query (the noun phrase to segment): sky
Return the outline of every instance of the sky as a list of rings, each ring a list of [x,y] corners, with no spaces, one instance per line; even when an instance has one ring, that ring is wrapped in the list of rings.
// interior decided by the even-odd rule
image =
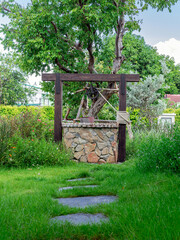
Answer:
[[[176,64],[180,64],[180,0],[178,0],[178,2],[172,7],[172,11],[170,14],[168,10],[165,9],[163,12],[158,12],[154,9],[150,8],[139,15],[138,19],[143,19],[143,23],[141,25],[141,31],[139,32],[134,32],[139,35],[140,35],[145,38],[146,43],[157,48],[158,52],[161,54],[169,55],[170,57],[174,57],[175,61]],[[17,0],[15,1],[25,6],[30,0]],[[38,82],[40,78],[39,76],[37,79],[34,76],[29,78],[31,83]],[[9,22],[7,18],[3,18],[1,14],[0,15],[0,24]],[[2,45],[0,43],[0,51],[3,51]]]

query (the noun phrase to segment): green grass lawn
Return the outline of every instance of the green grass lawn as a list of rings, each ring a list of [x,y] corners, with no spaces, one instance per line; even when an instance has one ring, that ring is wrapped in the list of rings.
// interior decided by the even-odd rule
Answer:
[[[177,175],[161,173],[141,173],[136,170],[133,162],[130,161],[120,165],[73,164],[69,166],[61,167],[44,167],[20,170],[14,169],[8,170],[0,169],[0,240],[43,239],[82,239],[125,239],[140,239],[144,240],[149,239],[155,240],[180,239],[180,216],[179,205],[180,201],[179,186],[180,181]],[[108,205],[102,205],[81,209],[71,208],[60,205],[52,199],[58,197],[62,197],[92,195],[105,195],[103,194],[119,196],[117,201]],[[99,225],[73,226],[69,224],[60,225],[58,224],[51,224],[49,220],[52,217],[76,212],[95,213],[102,213],[109,217],[109,222]],[[98,188],[75,189],[58,192],[58,187],[76,185],[80,184],[79,182],[68,182],[65,180],[77,177],[92,177],[82,182],[81,185],[92,184],[99,184]]]

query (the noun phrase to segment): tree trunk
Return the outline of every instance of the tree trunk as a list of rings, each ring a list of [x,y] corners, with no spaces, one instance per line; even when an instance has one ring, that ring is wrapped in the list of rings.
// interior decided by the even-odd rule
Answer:
[[[112,74],[116,74],[119,70],[121,66],[121,65],[125,58],[124,57],[122,54],[123,44],[123,38],[125,31],[125,21],[123,13],[119,18],[117,22],[116,36],[115,45],[115,58],[113,62],[113,67]],[[92,105],[89,111],[88,116],[93,116],[97,119],[97,115],[104,105],[106,103],[104,99],[100,96],[99,97]],[[114,91],[105,91],[105,89],[102,93],[104,97],[108,100],[109,100],[112,95],[113,95]],[[112,82],[108,84],[108,88],[114,89],[116,86],[117,85],[113,82]]]
[[[93,117],[97,118],[97,115],[102,108],[106,102],[101,96],[92,104],[92,105],[89,111],[88,116],[95,116]],[[102,93],[103,97],[104,96],[108,101],[112,95],[113,95],[114,91],[108,91],[104,90]],[[115,87],[115,83],[109,83],[108,89],[109,88],[114,89]]]

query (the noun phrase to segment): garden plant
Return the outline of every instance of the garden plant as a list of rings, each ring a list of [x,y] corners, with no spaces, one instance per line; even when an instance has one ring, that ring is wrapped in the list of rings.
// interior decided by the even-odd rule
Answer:
[[[141,128],[135,131],[134,140],[127,140],[127,161],[120,165],[96,165],[71,162],[71,153],[63,146],[53,142],[52,137],[52,121],[44,119],[40,113],[28,111],[14,116],[1,116],[0,121],[0,210],[0,239],[40,239],[162,239],[179,239],[179,218],[180,214],[178,209],[179,199],[179,169],[180,129],[178,124],[173,127],[161,129],[156,125],[148,131]],[[88,196],[104,195],[114,195],[118,197],[116,202],[107,205],[103,204],[82,209],[71,208],[57,204],[54,198],[65,197]],[[67,223],[61,225],[53,223],[49,220],[56,216],[77,213],[102,213],[109,219],[108,223],[78,226],[74,226]],[[81,185],[98,184],[97,188],[77,188],[59,192],[57,188],[67,186],[76,186],[80,183],[68,183],[67,179],[81,177],[86,178]]]

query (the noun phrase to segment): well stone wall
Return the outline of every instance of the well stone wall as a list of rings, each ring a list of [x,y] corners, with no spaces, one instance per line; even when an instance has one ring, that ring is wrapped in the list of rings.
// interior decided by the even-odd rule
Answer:
[[[106,124],[100,123],[87,124],[81,123],[64,123],[63,126],[63,137],[65,145],[72,150],[75,159],[81,162],[98,163],[115,163],[117,160],[117,130],[118,132],[117,124],[107,123]]]

